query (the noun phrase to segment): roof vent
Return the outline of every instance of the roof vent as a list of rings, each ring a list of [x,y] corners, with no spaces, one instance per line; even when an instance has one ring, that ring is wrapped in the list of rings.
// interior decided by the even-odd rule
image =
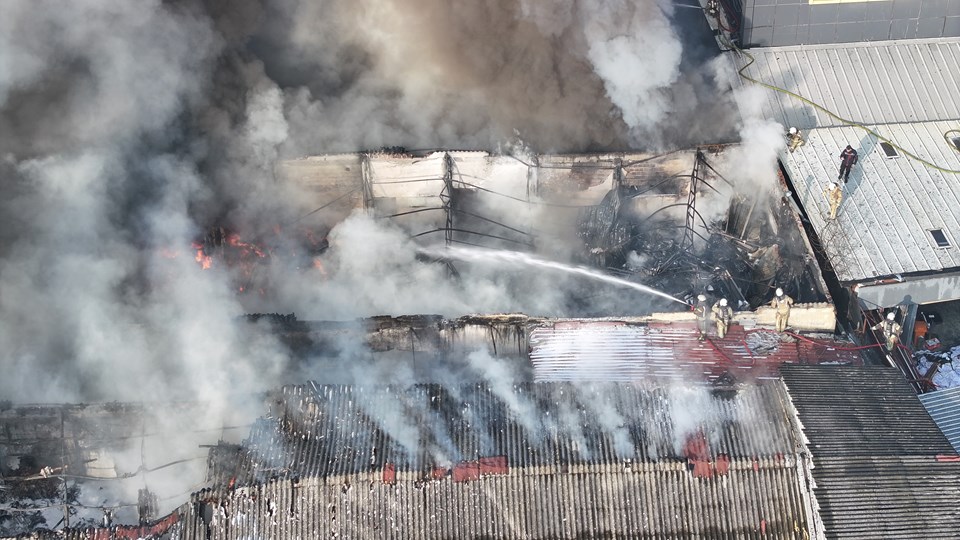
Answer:
[[[889,143],[885,142],[881,142],[880,145],[887,158],[892,158],[899,157],[899,154],[895,148]]]
[[[934,239],[938,248],[947,248],[951,245],[949,241],[941,229],[934,229],[929,231]]]
[[[949,139],[957,150],[960,150],[960,137],[950,137]]]

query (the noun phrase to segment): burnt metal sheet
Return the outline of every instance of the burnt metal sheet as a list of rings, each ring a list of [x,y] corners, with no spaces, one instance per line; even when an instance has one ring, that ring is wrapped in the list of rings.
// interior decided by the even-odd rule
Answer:
[[[862,364],[861,357],[851,344],[825,339],[796,339],[763,329],[749,330],[740,325],[732,325],[724,340],[712,336],[706,341],[699,341],[695,322],[652,323],[643,325],[612,321],[559,321],[533,328],[530,333],[530,357],[536,381],[636,381],[654,378],[674,378],[696,381],[707,381],[729,376],[736,380],[747,380],[778,377],[778,367],[785,363],[815,364],[824,362]]]
[[[766,48],[756,48],[748,51],[756,61],[743,71],[747,76],[797,94],[822,106],[834,113],[836,117],[814,108],[788,94],[764,88],[766,115],[788,126],[804,129],[843,126],[841,118],[870,125],[910,122],[944,121],[960,119],[960,95],[956,90],[960,85],[960,39],[956,38]],[[750,63],[750,57],[728,55],[738,69]],[[741,79],[743,85],[754,84]]]
[[[956,180],[958,175],[944,172],[906,156],[888,158],[880,148],[876,138],[855,127],[837,127],[812,130],[806,133],[806,144],[782,159],[801,203],[840,281],[844,283],[866,282],[881,278],[942,271],[960,268],[960,205],[960,185]],[[876,127],[877,132],[930,163],[949,170],[960,170],[960,152],[944,139],[943,133],[957,126],[949,121],[907,124],[894,124]],[[828,205],[824,192],[830,182],[837,180],[840,152],[848,143],[858,150],[859,162],[853,169],[848,183],[843,185],[844,195],[836,220],[828,220]],[[951,245],[939,247],[931,230],[942,230]]]
[[[960,387],[945,389],[920,395],[919,399],[936,424],[947,438],[955,451],[960,452]]]

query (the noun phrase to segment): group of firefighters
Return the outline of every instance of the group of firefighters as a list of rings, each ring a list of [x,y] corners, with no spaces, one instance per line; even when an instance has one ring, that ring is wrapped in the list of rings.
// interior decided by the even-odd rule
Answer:
[[[831,182],[824,192],[830,209],[829,216],[829,220],[835,220],[843,198],[843,192],[839,183],[842,179],[845,185],[849,180],[849,175],[853,166],[857,164],[858,160],[858,152],[851,145],[847,145],[845,149],[841,152],[839,156],[841,160],[837,181]],[[787,146],[790,154],[805,143],[800,131],[796,127],[791,127],[787,134]]]
[[[722,339],[726,336],[734,315],[733,309],[729,306],[727,298],[722,298],[711,307],[705,294],[699,294],[693,310],[698,322],[699,340],[704,341],[708,334],[711,314],[716,325],[717,336]],[[843,195],[839,182],[842,180],[847,183],[851,169],[858,161],[858,153],[850,144],[840,154],[841,162],[837,182],[831,182],[825,192],[830,208],[829,219],[835,220]],[[776,311],[776,331],[782,333],[786,331],[792,306],[795,301],[781,289],[777,287],[775,296],[770,304]],[[882,330],[888,351],[892,351],[899,342],[901,327],[896,321],[895,313],[890,312],[883,321],[871,327],[872,330]],[[792,126],[787,133],[787,149],[792,153],[805,143],[799,130]]]
[[[733,318],[734,313],[726,298],[722,298],[710,308],[706,294],[699,294],[696,303],[693,307],[693,311],[696,316],[700,342],[705,340],[708,334],[711,314],[715,323],[718,338],[723,339],[726,335]],[[783,333],[787,330],[790,313],[794,300],[781,289],[777,287],[775,295],[770,304],[775,310],[775,316],[776,332]],[[900,341],[901,325],[897,323],[895,313],[890,311],[884,320],[869,329],[874,330],[882,330],[886,343],[887,350],[892,351]]]
[[[851,170],[858,162],[858,151],[848,144],[839,156],[841,160],[837,181],[832,181],[824,192],[829,206],[829,220],[835,220],[843,198],[843,192],[839,183],[842,179],[845,185],[848,181]],[[874,330],[882,330],[888,351],[892,351],[899,343],[901,327],[896,321],[895,313],[889,312],[884,320],[869,329]],[[805,143],[800,131],[792,126],[787,132],[787,146],[790,154]],[[778,331],[780,331],[780,323],[778,314]],[[778,296],[781,291],[778,288]],[[725,331],[721,336],[725,335]]]
[[[726,298],[722,298],[710,308],[706,295],[700,294],[693,308],[694,313],[697,319],[699,335],[699,340],[704,341],[708,333],[711,313],[715,322],[718,337],[722,339],[726,336],[733,318],[734,313]],[[771,302],[771,306],[776,310],[776,328],[778,332],[784,332],[787,327],[790,311],[794,301],[790,296],[786,295],[781,288],[777,288],[775,296]]]

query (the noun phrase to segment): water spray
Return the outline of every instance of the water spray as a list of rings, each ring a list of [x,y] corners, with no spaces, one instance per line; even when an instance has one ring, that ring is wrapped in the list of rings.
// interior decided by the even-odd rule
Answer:
[[[503,250],[495,250],[450,246],[441,248],[419,248],[418,252],[428,256],[440,258],[449,258],[464,261],[482,263],[497,262],[549,269],[576,275],[619,286],[626,287],[670,300],[689,307],[687,303],[659,290],[637,283],[605,274],[594,269],[581,266],[575,266],[539,258],[526,253]]]

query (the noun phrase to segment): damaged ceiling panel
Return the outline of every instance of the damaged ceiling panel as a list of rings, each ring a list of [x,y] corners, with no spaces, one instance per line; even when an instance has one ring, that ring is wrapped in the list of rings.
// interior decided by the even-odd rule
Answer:
[[[366,205],[380,218],[388,218],[421,244],[471,247],[526,252],[568,264],[590,266],[664,291],[678,298],[688,297],[696,291],[713,290],[741,307],[755,307],[765,303],[778,285],[800,302],[822,302],[829,297],[799,224],[787,205],[777,204],[777,185],[754,186],[755,179],[743,179],[736,146],[716,145],[659,154],[495,155],[484,152],[376,153],[359,155],[361,175],[354,179]],[[424,258],[445,264],[454,274],[458,263],[434,252]],[[312,183],[324,170],[300,171]],[[297,160],[287,167],[309,168],[310,160]],[[337,174],[331,181],[340,186],[343,171],[334,167]],[[594,311],[571,311],[569,315],[594,316]],[[750,184],[747,189],[735,187],[738,180]],[[318,158],[317,167],[328,167],[326,160]],[[595,295],[582,283],[585,296]],[[573,298],[571,305],[590,304]],[[330,201],[317,200],[320,209]]]

